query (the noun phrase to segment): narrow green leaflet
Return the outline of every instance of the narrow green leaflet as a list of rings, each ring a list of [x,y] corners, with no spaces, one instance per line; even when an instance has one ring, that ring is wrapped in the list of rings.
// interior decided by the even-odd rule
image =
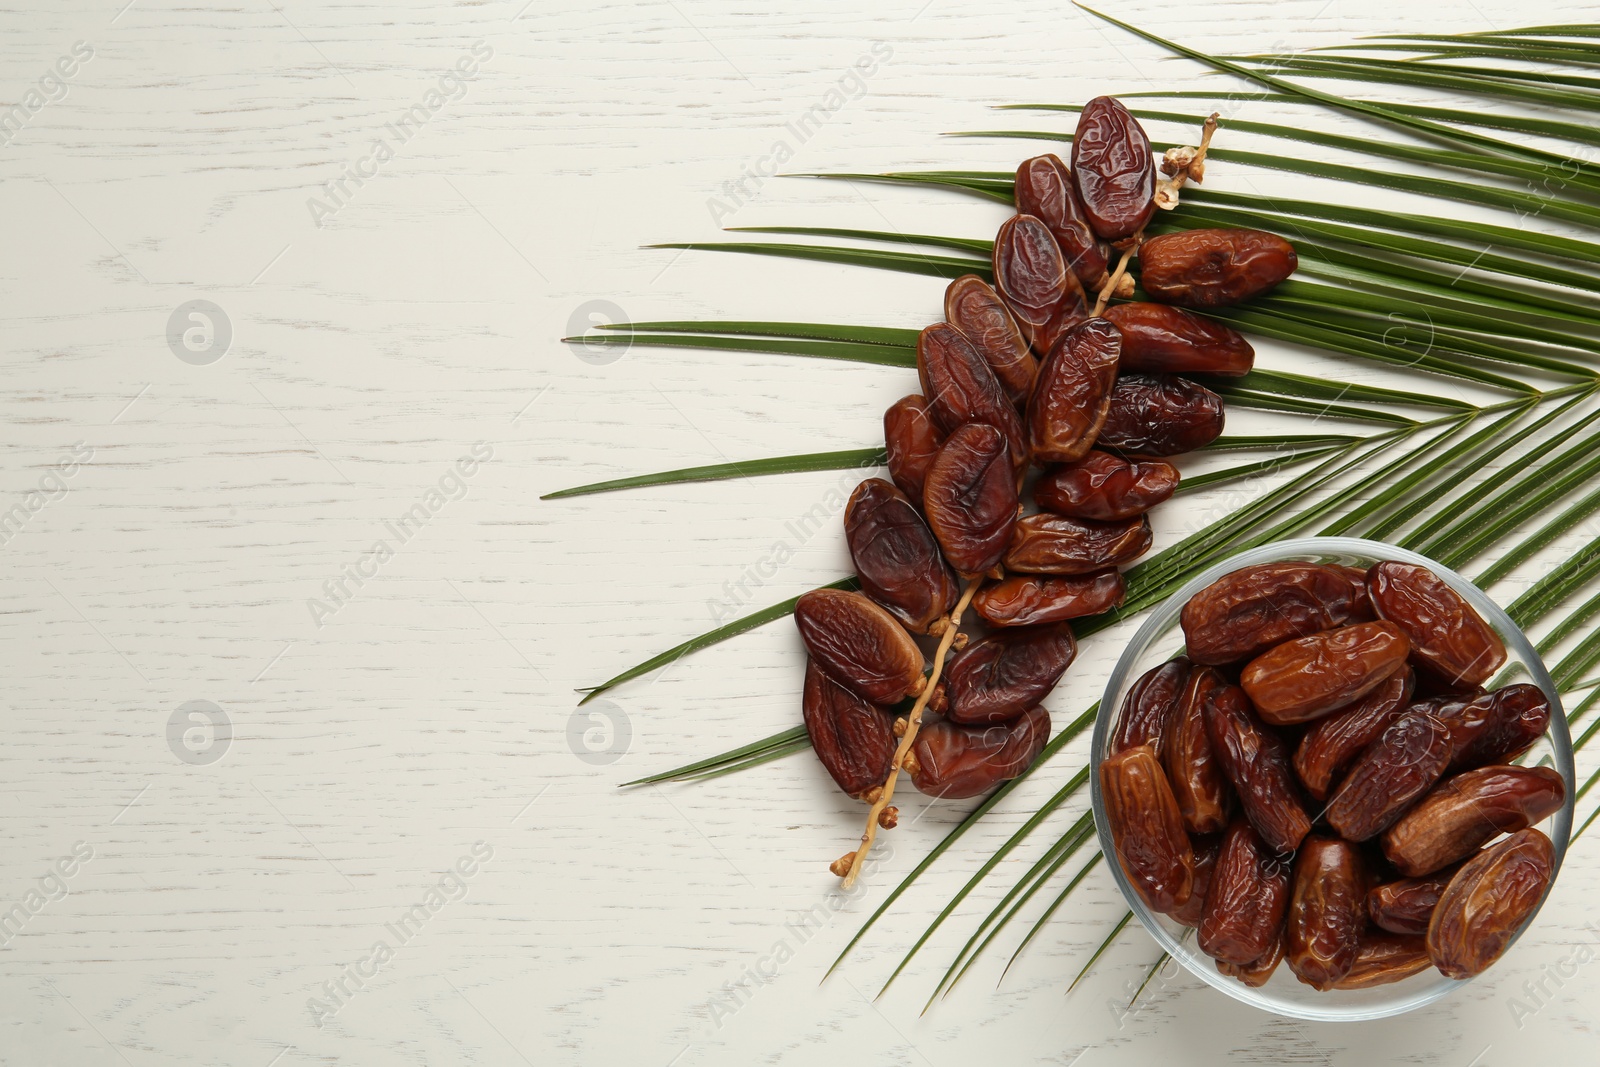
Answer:
[[[881,448],[865,448],[834,452],[806,454],[745,461],[735,461],[625,477],[554,491],[539,498],[546,500],[662,485],[702,482],[801,472],[844,469],[860,469],[865,471],[884,465],[887,453]]]

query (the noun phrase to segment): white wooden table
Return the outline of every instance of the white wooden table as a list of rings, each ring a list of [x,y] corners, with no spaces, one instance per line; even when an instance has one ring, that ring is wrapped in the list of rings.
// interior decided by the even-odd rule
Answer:
[[[803,223],[985,235],[1002,209],[931,191],[774,179],[728,188],[788,144],[788,171],[1014,164],[1025,142],[940,140],[941,131],[1019,124],[986,106],[1188,83],[1236,87],[1048,0],[821,0],[738,9],[706,0],[355,3],[68,0],[0,14],[6,97],[25,106],[0,146],[5,444],[0,510],[23,507],[4,544],[0,876],[0,1062],[8,1064],[533,1064],[1412,1063],[1593,1062],[1599,968],[1578,966],[1519,1020],[1511,1002],[1593,940],[1596,841],[1581,841],[1538,925],[1491,976],[1411,1016],[1357,1027],[1299,1024],[1246,1010],[1183,975],[1155,980],[1131,1015],[1120,1008],[1156,950],[1130,929],[1069,998],[1064,988],[1123,908],[1102,869],[994,988],[1019,929],[925,1017],[917,1013],[954,950],[1037,850],[1009,859],[879,1001],[872,996],[929,917],[1077,761],[1075,748],[932,871],[829,982],[818,981],[858,922],[968,808],[910,798],[865,890],[840,901],[824,868],[856,835],[860,808],[838,796],[809,755],[704,785],[623,791],[618,783],[764,736],[798,722],[799,646],[788,624],[769,626],[611,694],[612,734],[574,715],[574,691],[710,626],[718,599],[763,606],[845,573],[837,529],[796,540],[788,526],[840,482],[830,472],[541,503],[539,493],[616,474],[875,443],[882,409],[910,387],[904,370],[638,347],[607,363],[558,342],[602,299],[632,319],[741,317],[920,325],[938,315],[938,281],[813,264],[640,249],[649,242],[712,238],[720,225]],[[1584,4],[1137,1],[1120,15],[1221,51],[1316,46],[1371,32],[1481,28],[1584,19]],[[1097,696],[1118,643],[1097,637],[1051,703],[1063,722]],[[1163,545],[1230,505],[1218,495],[1171,507],[1157,523]],[[1288,178],[1213,167],[1218,187],[1292,189]],[[849,98],[802,140],[788,129],[842,84]],[[740,592],[736,583],[786,539],[794,557]],[[1296,357],[1262,344],[1269,366]]]

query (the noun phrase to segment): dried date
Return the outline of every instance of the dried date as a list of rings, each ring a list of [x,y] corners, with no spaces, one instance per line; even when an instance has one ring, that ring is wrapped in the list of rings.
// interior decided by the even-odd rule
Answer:
[[[1346,839],[1358,842],[1373,838],[1399,818],[1409,806],[1433,786],[1445,770],[1451,755],[1451,735],[1444,723],[1428,713],[1412,710],[1401,715],[1363,752],[1329,802],[1325,817],[1330,827]]]
[[[1199,927],[1203,915],[1206,898],[1221,846],[1222,835],[1207,835],[1199,837],[1191,837],[1191,846],[1195,856],[1195,867],[1191,894],[1187,901],[1168,913],[1169,917],[1184,926]]]
[[[1249,987],[1259,987],[1265,985],[1283,959],[1285,950],[1285,942],[1282,930],[1274,940],[1265,954],[1257,960],[1243,966],[1218,962],[1216,966],[1219,973],[1235,978]]]
[[[1325,800],[1337,776],[1389,726],[1406,708],[1412,692],[1414,674],[1408,666],[1403,666],[1368,694],[1352,704],[1316,721],[1301,737],[1294,756],[1294,767],[1301,782],[1314,799]]]
[[[836,683],[813,661],[808,661],[803,692],[803,719],[815,753],[831,777],[846,794],[857,798],[885,781],[889,774],[896,745],[890,714]]]
[[[1453,749],[1451,769],[1458,770],[1498,763],[1508,763],[1527,750],[1548,728],[1551,712],[1550,700],[1538,686],[1523,683],[1503,687],[1488,695],[1492,708],[1488,723],[1466,747]]]
[[[1121,338],[1116,327],[1103,318],[1092,318],[1068,330],[1046,356],[1027,406],[1026,430],[1030,454],[1037,464],[1077,462],[1090,450],[1106,419],[1120,354]]]
[[[1123,337],[1121,365],[1124,370],[1154,374],[1206,374],[1235,377],[1248,373],[1253,368],[1254,350],[1242,334],[1223,324],[1165,304],[1136,301],[1111,306],[1103,314],[1121,330]]]
[[[1112,97],[1102,96],[1089,101],[1080,114],[1072,148],[1072,175],[1091,227],[1102,238],[1116,243],[1141,231],[1154,213],[1155,169],[1149,140],[1140,124],[1123,105]]]
[[[907,768],[917,789],[927,795],[949,799],[973,797],[1023,773],[1042,750],[1049,738],[1050,720],[1046,709],[1036,706],[1011,722],[986,726],[968,726],[944,720],[923,726],[913,743]]]
[[[1307,837],[1295,858],[1292,891],[1285,927],[1286,961],[1298,979],[1320,990],[1331,989],[1352,970],[1359,950],[1359,939],[1365,925],[1365,874],[1359,849],[1347,841],[1321,836]]]
[[[1148,907],[1166,914],[1186,904],[1193,891],[1195,857],[1176,802],[1155,751],[1148,746],[1136,746],[1106,758],[1099,766],[1102,800],[1117,859],[1128,878]]]
[[[887,609],[914,633],[927,633],[946,616],[960,594],[956,580],[920,513],[898,489],[882,479],[867,479],[852,494],[844,516],[847,544],[864,592]]]
[[[1189,659],[1179,657],[1149,670],[1131,686],[1125,698],[1109,742],[1109,752],[1115,753],[1140,744],[1148,744],[1160,751],[1177,710],[1179,700],[1184,695],[1191,666]]]
[[[1003,301],[988,283],[975,275],[965,275],[951,282],[945,293],[944,309],[947,322],[965,337],[988,365],[1013,404],[1023,404],[1031,390],[1038,364],[1015,320]]]
[[[1288,725],[1317,719],[1363,697],[1404,664],[1411,645],[1403,631],[1389,622],[1372,622],[1342,627],[1283,643],[1253,659],[1241,672],[1241,683],[1263,720],[1276,725]]]
[[[1400,874],[1409,877],[1423,877],[1467,856],[1498,834],[1520,831],[1543,820],[1563,806],[1567,788],[1562,776],[1551,768],[1496,765],[1468,771],[1444,780],[1382,835],[1383,854]]]
[[[1351,583],[1338,570],[1317,564],[1289,561],[1242,568],[1221,577],[1192,597],[1182,610],[1181,621],[1189,656],[1198,664],[1223,665],[1249,659],[1285,641],[1313,634],[1351,621],[1357,605]]]
[[[968,646],[951,660],[945,673],[948,704],[946,715],[953,721],[969,726],[1011,721],[1047,698],[1075,656],[1076,646],[1070,627],[1064,624],[1003,630]]]
[[[1386,561],[1375,564],[1368,572],[1368,587],[1373,605],[1380,618],[1390,620],[1406,632],[1412,642],[1413,663],[1438,675],[1449,685],[1482,685],[1507,659],[1503,641],[1456,591],[1425,567],[1397,561]]]
[[[1213,668],[1201,667],[1190,672],[1160,749],[1162,760],[1187,828],[1191,833],[1204,834],[1221,831],[1228,825],[1231,797],[1227,781],[1213,754],[1205,722],[1204,703],[1212,689],[1224,682]]]
[[[1462,979],[1478,975],[1499,958],[1537,908],[1552,878],[1554,866],[1553,848],[1548,838],[1537,830],[1525,829],[1494,845],[1466,862],[1451,880],[1435,908],[1426,937],[1427,950],[1435,966],[1449,978]]]
[[[1179,485],[1179,473],[1174,466],[1159,460],[1130,460],[1092,449],[1076,463],[1054,468],[1041,477],[1034,487],[1034,499],[1041,508],[1059,515],[1102,521],[1126,520],[1142,514],[1173,495]]]
[[[1384,930],[1398,934],[1420,935],[1425,934],[1435,906],[1459,865],[1453,865],[1426,877],[1401,879],[1376,886],[1367,893],[1368,916],[1374,924]]]
[[[1267,953],[1283,928],[1290,889],[1289,867],[1267,848],[1248,821],[1239,818],[1228,826],[1212,873],[1197,934],[1197,943],[1203,952],[1214,959],[1237,966],[1248,965]]]
[[[816,589],[800,596],[794,608],[795,622],[810,655],[832,679],[873,704],[892,705],[903,698],[920,694],[925,684],[923,655],[907,632],[889,612],[862,593],[835,589]]]
[[[1156,457],[1171,456],[1193,451],[1213,442],[1224,430],[1225,414],[1223,402],[1217,394],[1187,379],[1166,375],[1124,374],[1117,377],[1110,395],[1107,414],[1096,441],[1097,447],[1124,454]]]
[[[1141,284],[1155,301],[1191,308],[1213,308],[1233,305],[1271,289],[1294,273],[1298,263],[1292,244],[1275,234],[1249,229],[1192,229],[1158,236],[1145,242],[1140,249]]]
[[[884,418],[887,464],[892,480],[909,499],[920,506],[923,499],[926,476],[943,443],[943,437],[934,422],[925,397],[920,394],[913,394],[899,400],[886,411]]]
[[[1097,236],[1089,224],[1084,207],[1067,165],[1053,153],[1025,160],[1017,169],[1014,187],[1014,199],[1019,212],[1039,218],[1055,237],[1064,257],[1085,290],[1097,291],[1109,280],[1107,270],[1111,253],[1109,246]]]
[[[917,349],[917,366],[924,394],[928,397],[929,410],[937,427],[948,435],[969,423],[982,423],[992,426],[1005,436],[1014,466],[1020,467],[1026,460],[1026,447],[1019,415],[994,373],[974,346],[953,327],[945,322],[924,329],[919,335]]]
[[[1354,962],[1345,976],[1334,983],[1333,988],[1342,990],[1365,989],[1401,981],[1427,969],[1431,963],[1425,939],[1420,936],[1368,931],[1360,935]]]
[[[1311,824],[1293,781],[1288,752],[1284,740],[1257,719],[1243,690],[1234,684],[1212,687],[1204,701],[1206,725],[1213,752],[1238,797],[1244,814],[1275,853],[1293,853],[1309,832]]]
[[[1152,537],[1149,521],[1143,515],[1117,522],[1105,522],[1040,513],[1017,520],[1011,543],[1002,561],[1008,571],[1039,574],[1070,575],[1090,574],[1131,561],[1149,549]]]
[[[1004,435],[989,424],[974,422],[957,429],[946,441],[929,469],[924,490],[924,513],[946,559],[965,577],[980,575],[996,567],[1010,543],[1018,512],[1016,483]]]
[[[1014,577],[983,586],[974,597],[973,606],[977,614],[992,626],[1003,627],[1041,625],[1100,614],[1122,605],[1125,594],[1125,584],[1120,572],[1111,570],[1092,575],[1065,577]]]
[[[996,289],[1006,304],[1022,333],[1034,350],[1042,355],[1048,352],[1063,328],[1062,314],[1086,314],[1085,298],[1080,283],[1069,267],[1055,238],[1043,221],[1030,215],[1018,214],[1002,225],[994,241],[992,263]]]

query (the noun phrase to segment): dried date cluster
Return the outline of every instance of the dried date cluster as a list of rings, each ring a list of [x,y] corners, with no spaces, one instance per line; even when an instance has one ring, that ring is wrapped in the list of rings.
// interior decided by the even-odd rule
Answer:
[[[1099,772],[1107,820],[1121,867],[1148,906],[1196,929],[1197,944],[1224,973],[1258,986],[1284,961],[1299,980],[1320,990],[1364,988],[1401,980],[1432,966],[1451,978],[1469,978],[1493,964],[1538,905],[1553,873],[1552,845],[1534,826],[1563,805],[1566,782],[1554,769],[1513,765],[1547,729],[1551,708],[1541,689],[1525,683],[1482,689],[1507,656],[1499,637],[1451,586],[1422,566],[1386,560],[1366,570],[1304,562],[1271,563],[1233,571],[1193,596],[1180,614],[1187,654],[1146,672],[1129,691]]]
[[[861,591],[822,590],[800,597],[794,615],[810,656],[803,711],[815,752],[842,790],[874,805],[861,848],[834,862],[834,871],[852,881],[878,826],[892,825],[896,810],[887,805],[902,768],[920,791],[943,798],[976,796],[1025,770],[1049,739],[1049,714],[1040,706],[1075,656],[1070,620],[1120,607],[1125,589],[1119,568],[1147,551],[1152,537],[1147,511],[1176,492],[1180,475],[1169,459],[1212,442],[1224,428],[1223,400],[1189,375],[1236,377],[1249,372],[1255,354],[1233,329],[1185,310],[1237,303],[1272,287],[1295,270],[1295,254],[1285,240],[1256,230],[1193,230],[1142,241],[1157,204],[1156,168],[1145,132],[1119,102],[1104,96],[1089,103],[1078,126],[1071,167],[1053,154],[1027,160],[1016,170],[1016,214],[1001,226],[993,245],[993,284],[973,274],[954,279],[945,291],[944,321],[923,329],[916,344],[920,392],[895,402],[884,419],[889,480],[863,481],[849,501],[844,524]],[[1158,184],[1170,208],[1183,181],[1200,179],[1205,142]],[[1112,296],[1134,293],[1126,268],[1137,251],[1151,299],[1106,306]],[[968,645],[959,620],[969,604],[989,635]]]

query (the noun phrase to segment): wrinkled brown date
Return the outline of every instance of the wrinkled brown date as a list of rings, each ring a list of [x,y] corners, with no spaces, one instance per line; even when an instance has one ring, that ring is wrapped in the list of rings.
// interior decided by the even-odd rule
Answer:
[[[918,506],[923,499],[926,476],[943,443],[943,436],[934,423],[925,396],[913,394],[899,400],[886,411],[884,418],[887,464],[892,480]]]
[[[989,284],[975,275],[965,275],[951,282],[946,291],[944,304],[946,320],[969,341],[991,369],[1009,398],[1015,405],[1024,402],[1030,391],[1038,365],[1023,335],[1005,304]]]
[[[1097,237],[1088,222],[1084,207],[1067,165],[1054,153],[1027,159],[1019,165],[1015,176],[1014,197],[1018,212],[1039,218],[1055,237],[1065,259],[1085,290],[1097,292],[1108,280],[1107,270],[1111,253],[1109,247]]]
[[[891,714],[863,699],[832,680],[814,661],[808,661],[803,692],[803,720],[817,756],[831,777],[846,794],[857,797],[886,781],[896,746]]]
[[[1098,614],[1122,606],[1126,586],[1120,572],[1113,570],[1085,576],[1059,577],[1014,577],[984,586],[974,597],[973,608],[990,625],[1000,627],[1042,625]]]
[[[1482,685],[1507,659],[1503,641],[1459,594],[1432,572],[1420,566],[1396,561],[1376,563],[1368,572],[1368,589],[1377,614],[1404,629],[1412,643],[1413,662],[1453,685]]]
[[[1498,834],[1518,831],[1541,821],[1562,807],[1566,792],[1565,780],[1553,768],[1498,765],[1471,770],[1444,780],[1386,832],[1381,839],[1384,855],[1400,874],[1409,877],[1425,876],[1469,855]]]
[[[1487,695],[1492,706],[1490,718],[1482,731],[1466,747],[1453,749],[1451,770],[1460,770],[1496,763],[1507,763],[1526,751],[1548,728],[1551,711],[1549,699],[1539,687],[1524,682],[1503,687]]]
[[[1262,957],[1280,936],[1289,899],[1290,881],[1289,867],[1267,848],[1248,821],[1240,818],[1228,826],[1211,877],[1197,935],[1197,944],[1210,958],[1242,967]]]
[[[1026,432],[1031,456],[1039,464],[1076,462],[1090,450],[1107,417],[1121,346],[1120,332],[1104,318],[1092,318],[1067,331],[1045,358],[1027,406]]]
[[[1301,737],[1294,756],[1294,767],[1301,782],[1315,799],[1324,800],[1337,776],[1389,726],[1406,708],[1412,692],[1414,674],[1408,666],[1403,666],[1368,694],[1352,704],[1316,721]]]
[[[1009,721],[1046,699],[1075,656],[1076,645],[1069,625],[1054,625],[1003,630],[968,646],[951,660],[945,672],[948,706],[946,713],[951,720],[966,725],[983,725]]]
[[[1285,742],[1257,719],[1243,690],[1234,684],[1212,687],[1204,701],[1206,725],[1213,752],[1240,801],[1244,813],[1273,852],[1286,853],[1294,852],[1309,832],[1311,824],[1295,786]]]
[[[1021,467],[1027,456],[1022,426],[1018,414],[994,373],[971,343],[946,322],[924,328],[918,337],[917,364],[923,392],[928,397],[929,410],[937,427],[948,435],[969,423],[985,423],[1000,431],[1006,439],[1014,466]]]
[[[1225,416],[1224,404],[1218,395],[1187,379],[1164,375],[1122,374],[1117,378],[1110,395],[1106,417],[1096,441],[1097,447],[1125,454],[1156,457],[1177,455],[1198,449],[1214,441],[1224,430]]]
[[[1414,709],[1424,710],[1439,720],[1448,729],[1451,745],[1451,769],[1461,769],[1465,766],[1456,764],[1456,755],[1465,756],[1488,726],[1494,714],[1493,693],[1438,695],[1418,702]]]
[[[1082,318],[1087,310],[1082,286],[1070,269],[1055,238],[1043,221],[1030,215],[1018,214],[1002,225],[994,241],[992,263],[996,289],[1011,312],[1019,328],[1034,350],[1042,355],[1048,352],[1058,336],[1068,324],[1062,316]]]
[[[1278,726],[1306,722],[1332,712],[1368,694],[1404,664],[1410,647],[1404,632],[1389,622],[1372,622],[1342,627],[1283,643],[1253,659],[1241,672],[1241,683],[1263,720]]]
[[[1497,960],[1541,902],[1553,872],[1553,848],[1548,838],[1537,830],[1525,829],[1494,845],[1467,862],[1452,879],[1435,908],[1426,937],[1427,949],[1434,965],[1449,978],[1464,979],[1480,973]]]
[[[1094,573],[1135,559],[1150,547],[1152,536],[1149,520],[1143,515],[1116,522],[1105,522],[1041,513],[1022,518],[1016,523],[1012,541],[1003,559],[1007,571],[1038,574],[1077,575]]]
[[[1123,105],[1112,97],[1102,96],[1089,101],[1080,114],[1072,147],[1072,175],[1091,227],[1102,238],[1115,242],[1127,238],[1144,228],[1154,212],[1155,170],[1149,139],[1139,123]]]
[[[1198,927],[1202,919],[1206,898],[1222,842],[1221,835],[1207,835],[1198,837],[1191,837],[1191,846],[1195,856],[1195,868],[1191,894],[1188,900],[1168,913],[1173,920],[1187,927]]]
[[[1034,498],[1040,507],[1055,514],[1102,521],[1125,520],[1142,514],[1173,495],[1179,483],[1179,472],[1172,465],[1159,460],[1130,460],[1092,449],[1078,462],[1052,469],[1040,478],[1034,489]]]
[[[1317,835],[1306,838],[1294,862],[1293,885],[1285,929],[1286,961],[1299,980],[1320,990],[1331,989],[1351,971],[1359,950],[1359,939],[1365,924],[1365,876],[1361,855],[1354,843]]]
[[[1179,657],[1151,669],[1134,682],[1125,698],[1109,742],[1109,751],[1113,753],[1141,744],[1149,744],[1159,753],[1176,714],[1179,702],[1186,690],[1191,664],[1185,657]]]
[[[1189,656],[1198,664],[1222,665],[1252,658],[1282,642],[1309,635],[1350,622],[1357,605],[1352,585],[1340,571],[1316,564],[1288,561],[1242,568],[1223,576],[1190,599],[1180,615]]]
[[[1235,978],[1250,987],[1260,987],[1267,982],[1283,959],[1285,948],[1283,932],[1281,930],[1262,957],[1248,964],[1242,965],[1227,964],[1219,961],[1216,966],[1219,973]]]
[[[1233,305],[1267,291],[1289,277],[1297,267],[1297,258],[1291,243],[1274,234],[1251,229],[1194,229],[1161,235],[1144,242],[1140,249],[1141,284],[1155,301],[1192,308],[1213,308]]]
[[[1373,923],[1384,930],[1398,934],[1425,935],[1436,904],[1459,865],[1453,865],[1426,877],[1404,879],[1379,885],[1369,891],[1367,897],[1368,914]]]
[[[949,436],[928,472],[924,492],[924,512],[947,561],[963,576],[970,577],[988,572],[998,564],[1010,543],[1017,516],[1018,504],[1015,478],[1004,435],[989,424],[974,422],[961,427]]]
[[[812,658],[832,679],[868,701],[881,705],[892,705],[908,695],[919,695],[924,687],[923,655],[907,632],[889,612],[862,593],[835,589],[815,589],[799,597],[794,609],[795,623]]]
[[[1212,668],[1200,667],[1190,672],[1160,749],[1160,754],[1186,827],[1191,833],[1206,834],[1221,831],[1228,825],[1231,797],[1226,779],[1213,754],[1205,723],[1204,702],[1212,689],[1224,682]]]
[[[1137,301],[1110,306],[1104,313],[1123,333],[1122,368],[1127,371],[1161,374],[1207,374],[1235,377],[1248,373],[1253,368],[1254,350],[1242,334],[1225,325],[1165,304]]]
[[[845,513],[846,540],[863,591],[901,620],[914,633],[925,633],[947,614],[960,593],[955,578],[920,513],[898,489],[882,479],[867,479],[852,494]]]
[[[1400,981],[1426,970],[1431,963],[1425,940],[1422,936],[1366,931],[1360,935],[1354,962],[1346,975],[1335,983],[1333,988],[1343,990],[1371,988]]]
[[[947,721],[931,723],[921,728],[911,748],[916,758],[909,768],[915,788],[927,795],[949,799],[974,797],[1009,779],[1017,777],[1032,763],[1049,739],[1050,717],[1044,708],[1035,706],[1012,722],[986,726],[967,726]]]
[[[1187,903],[1193,891],[1195,857],[1176,802],[1155,751],[1148,746],[1135,746],[1102,760],[1099,771],[1103,804],[1117,859],[1126,875],[1148,907],[1167,914]]]
[[[1359,842],[1370,839],[1395,822],[1414,801],[1432,787],[1446,769],[1452,750],[1449,729],[1434,716],[1413,709],[1402,714],[1361,754],[1329,802],[1325,817],[1330,827],[1347,840]]]

